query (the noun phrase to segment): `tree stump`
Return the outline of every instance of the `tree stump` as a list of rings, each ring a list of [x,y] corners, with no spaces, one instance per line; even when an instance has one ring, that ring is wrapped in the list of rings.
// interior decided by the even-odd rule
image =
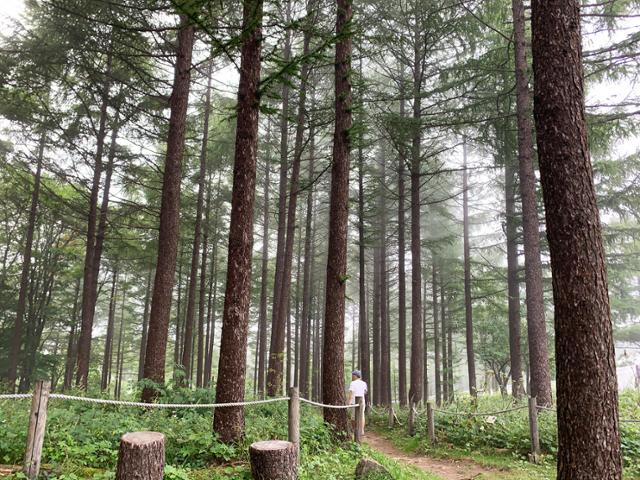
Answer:
[[[255,480],[296,480],[298,476],[297,468],[298,462],[297,448],[295,444],[287,441],[275,440],[263,441],[253,443],[249,449],[252,475]]]
[[[163,434],[156,432],[133,432],[127,433],[122,436],[119,450],[116,475],[116,480],[162,480],[165,461],[165,438]]]

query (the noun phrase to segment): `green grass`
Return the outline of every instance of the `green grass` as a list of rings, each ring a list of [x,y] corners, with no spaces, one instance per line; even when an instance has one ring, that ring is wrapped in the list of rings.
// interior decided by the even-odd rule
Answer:
[[[539,419],[542,459],[538,466],[527,461],[530,446],[527,411],[523,410],[498,416],[489,423],[485,417],[453,416],[436,413],[436,433],[439,443],[433,447],[427,439],[425,415],[418,416],[417,427],[418,434],[414,437],[407,436],[405,428],[397,425],[392,431],[387,428],[387,414],[372,415],[371,423],[378,432],[392,441],[399,449],[409,453],[449,459],[470,459],[481,465],[501,470],[491,478],[520,480],[537,479],[544,480],[556,478],[555,456],[557,452],[557,437],[554,413],[540,413]],[[625,460],[624,479],[640,479],[640,423],[621,423],[622,448]],[[463,397],[445,409],[453,411],[466,412],[470,411],[489,412],[507,409],[514,406],[513,400],[499,397],[481,397],[478,406],[472,405],[470,398]],[[640,392],[628,391],[620,395],[620,418],[640,418]],[[406,426],[407,412],[400,410],[397,414],[402,424]]]
[[[47,428],[43,452],[42,476],[54,480],[69,480],[84,479],[105,480],[114,478],[119,438],[126,432],[143,430],[160,431],[166,435],[166,461],[165,480],[198,480],[251,479],[248,461],[248,447],[253,441],[269,439],[287,439],[287,402],[246,408],[246,437],[237,445],[229,446],[217,441],[212,433],[212,412],[208,410],[156,410],[144,411],[134,408],[106,406],[62,401],[54,399],[49,403]],[[301,453],[300,480],[352,480],[358,460],[367,457],[376,459],[390,471],[394,479],[438,480],[408,466],[402,465],[366,447],[348,443],[336,443],[329,429],[325,426],[318,410],[304,405],[301,418]],[[0,463],[14,465],[22,464],[28,421],[29,401],[0,403]],[[162,401],[191,403],[196,400],[208,401],[206,392],[180,393]],[[21,478],[21,473],[11,478]]]

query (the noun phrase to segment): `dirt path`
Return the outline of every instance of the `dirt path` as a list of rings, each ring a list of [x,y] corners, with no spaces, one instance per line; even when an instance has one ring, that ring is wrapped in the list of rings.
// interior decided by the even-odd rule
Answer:
[[[493,478],[496,471],[485,468],[471,461],[457,460],[436,459],[428,457],[409,454],[401,451],[394,446],[390,441],[380,436],[374,432],[368,431],[363,441],[372,448],[397,461],[411,465],[426,472],[440,477],[444,480],[470,480],[484,478]]]

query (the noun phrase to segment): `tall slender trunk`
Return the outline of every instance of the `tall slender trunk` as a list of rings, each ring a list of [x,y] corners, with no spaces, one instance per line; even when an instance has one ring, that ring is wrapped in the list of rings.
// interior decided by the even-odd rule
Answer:
[[[406,379],[406,283],[405,260],[406,245],[405,236],[405,174],[406,152],[404,145],[404,139],[401,139],[401,143],[399,148],[398,165],[398,279],[398,357],[399,367],[398,371],[399,391],[399,401],[401,406],[405,406],[407,402]],[[405,115],[405,104],[404,95],[401,93],[400,110],[400,116],[402,120]]]
[[[276,263],[272,312],[272,320],[268,371],[267,376],[267,395],[271,397],[279,395],[282,391],[282,386],[284,359],[284,343],[286,326],[285,317],[281,312],[281,308],[286,309],[286,304],[281,301],[284,279],[287,220],[287,193],[288,149],[289,103],[289,81],[288,76],[284,80],[282,90],[282,110],[280,126],[280,167],[277,238]],[[285,35],[285,42],[283,52],[283,64],[289,63],[291,55],[291,30],[287,28]],[[287,0],[286,9],[286,17],[288,23],[291,13],[291,0]]]
[[[445,298],[445,290],[442,272],[440,272],[440,293],[441,333],[442,364],[442,403],[447,403],[450,397],[449,390],[449,384],[448,379],[449,377],[448,368],[449,363],[448,358],[450,353],[447,347],[447,324]]]
[[[182,337],[183,325],[181,320],[182,304],[183,265],[184,249],[180,241],[179,246],[178,274],[177,285],[176,319],[176,326],[174,348],[173,356],[174,358],[174,380],[177,380],[176,372],[180,369],[182,345],[183,342]]]
[[[143,378],[144,364],[148,334],[149,316],[149,309],[150,305],[153,269],[149,268],[145,293],[145,299],[143,315],[142,333],[140,346],[138,372],[138,382]]]
[[[469,380],[469,392],[472,397],[477,398],[476,372],[475,365],[473,326],[471,286],[471,270],[470,251],[469,228],[469,214],[467,156],[467,144],[465,138],[463,142],[463,226],[464,274],[465,319],[465,327],[468,372]]]
[[[87,221],[86,243],[84,264],[82,302],[81,310],[82,314],[80,334],[78,341],[78,351],[76,381],[76,385],[86,390],[88,384],[88,380],[91,344],[95,307],[97,296],[97,291],[94,287],[97,283],[97,279],[99,267],[99,259],[96,255],[96,245],[97,241],[96,226],[98,219],[98,199],[100,187],[100,181],[102,170],[102,159],[106,134],[109,97],[111,82],[112,58],[112,47],[109,47],[103,86],[96,148],[92,184],[89,200],[89,209]]]
[[[23,327],[29,281],[29,276],[33,246],[33,240],[38,209],[43,159],[46,142],[46,133],[41,134],[38,151],[36,170],[34,177],[34,183],[32,193],[23,253],[23,261],[20,280],[20,287],[15,321],[13,330],[9,355],[9,365],[7,373],[7,379],[10,392],[15,392],[18,368],[21,355],[21,349],[23,341]]]
[[[432,295],[434,331],[434,365],[435,387],[435,395],[436,405],[440,407],[442,398],[441,393],[441,383],[440,360],[440,338],[439,334],[438,301],[438,288],[437,271],[435,255],[432,255]]]
[[[126,291],[123,284],[126,282],[126,277],[123,283],[121,306],[120,325],[119,330],[117,351],[116,360],[116,385],[114,394],[115,398],[119,400],[121,396],[123,376],[124,352],[123,339],[125,324],[125,309]]]
[[[423,400],[425,404],[428,400],[430,391],[428,365],[428,354],[427,315],[428,306],[426,300],[423,304],[422,319],[423,317],[423,362],[424,366],[423,387]],[[426,296],[428,277],[424,274],[423,279],[423,291]]]
[[[251,284],[251,268],[253,241],[253,221],[255,193],[257,147],[258,143],[259,89],[261,61],[262,28],[262,0],[245,0],[243,11],[243,36],[238,94],[236,140],[228,250],[228,264],[219,361],[216,388],[216,402],[240,402],[244,400],[247,340]],[[244,428],[244,409],[240,407],[215,409],[213,427],[222,442],[236,442],[241,438]]]
[[[323,403],[336,405],[345,404],[344,377],[344,324],[347,271],[347,245],[349,188],[350,132],[352,125],[352,103],[350,79],[352,43],[351,36],[352,6],[350,0],[337,0],[336,43],[335,66],[335,130],[333,144],[333,159],[331,173],[331,186],[327,270],[325,316],[323,339],[322,378],[322,393]],[[324,409],[324,419],[340,433],[345,435],[348,430],[347,416],[345,409]]]
[[[208,136],[210,107],[212,62],[210,60],[209,65],[207,90],[204,111],[203,134],[201,146],[198,179],[198,188],[196,214],[189,280],[189,285],[185,323],[185,340],[182,352],[182,364],[186,370],[184,380],[186,385],[191,385],[193,380],[192,357],[195,349],[193,344],[196,302],[196,294],[198,287],[198,269],[200,258],[202,212],[204,203],[204,198]],[[202,371],[202,364],[200,364],[196,381],[199,385]],[[201,321],[198,321],[198,331],[201,336],[203,326]],[[199,320],[203,318],[199,313]]]
[[[109,388],[111,377],[111,371],[113,347],[113,340],[115,328],[116,293],[118,273],[117,268],[114,268],[112,275],[112,284],[109,304],[108,321],[105,345],[103,357],[103,362],[101,376],[101,391],[105,391]]]
[[[411,336],[412,340],[411,347],[411,365],[409,399],[410,403],[417,404],[422,400],[423,358],[423,337],[421,312],[422,308],[421,279],[420,185],[421,181],[420,173],[421,155],[421,111],[422,63],[422,54],[420,46],[421,33],[417,31],[418,22],[416,22],[416,31],[414,35],[414,67],[413,90],[413,114],[414,128],[412,141],[411,162],[411,217],[412,297],[411,301],[412,317]]]
[[[372,316],[373,344],[373,391],[372,400],[374,405],[380,405],[382,402],[382,380],[381,369],[382,365],[381,360],[381,335],[380,312],[380,249],[378,244],[373,249],[373,277],[372,282],[373,288],[372,297],[373,295]]]
[[[448,359],[448,366],[447,370],[448,376],[447,380],[448,382],[448,389],[449,395],[448,400],[450,404],[454,401],[455,391],[454,379],[453,356],[454,358],[453,352],[452,333],[453,329],[452,326],[452,322],[448,322],[447,334],[448,354],[447,361]]]
[[[307,197],[305,231],[304,257],[303,278],[303,299],[301,319],[302,321],[299,381],[300,393],[303,397],[307,397],[309,392],[309,368],[311,347],[312,327],[312,309],[313,243],[315,231],[312,227],[313,207],[314,202],[313,195],[313,186],[315,157],[314,140],[315,131],[311,125],[310,134],[310,144],[308,180],[309,186]]]
[[[262,253],[261,276],[261,291],[259,308],[258,329],[258,362],[257,385],[257,393],[260,398],[264,398],[265,392],[265,372],[267,352],[267,306],[268,284],[269,224],[269,203],[270,181],[270,157],[271,149],[270,145],[271,135],[271,122],[269,119],[267,129],[267,153],[266,153],[263,201],[263,232]]]
[[[145,359],[144,378],[159,384],[164,383],[165,373],[165,363],[171,302],[176,264],[179,229],[181,172],[185,138],[185,131],[190,82],[191,62],[195,27],[189,24],[184,14],[181,18],[181,25],[178,35],[177,58],[173,89],[170,102],[171,108],[163,182],[158,245],[158,252],[149,324],[149,331]],[[158,390],[149,384],[142,392],[143,401],[150,402],[156,395]]]
[[[302,237],[301,231],[298,238],[297,259],[296,287],[295,294],[295,300],[296,304],[295,311],[294,347],[294,356],[291,385],[298,387],[300,350],[300,333],[301,328],[300,311],[300,289],[302,281]]]
[[[186,377],[188,386],[192,383],[192,370],[191,366],[194,347],[193,343],[196,302],[196,294],[198,287],[198,270],[201,244],[202,214],[204,203],[206,169],[209,128],[209,120],[211,105],[211,88],[213,63],[210,59],[208,67],[207,86],[203,116],[203,131],[199,161],[198,188],[194,234],[190,272],[190,284],[188,294],[185,324],[185,341],[182,353],[182,365],[188,368]],[[200,360],[197,378],[197,384],[201,385],[200,377],[202,372],[202,357],[198,356]],[[199,313],[198,332],[202,339],[203,317]]]
[[[553,280],[556,366],[557,376],[558,455],[557,471],[559,480],[596,478],[602,480],[619,480],[622,476],[615,353],[609,304],[605,257],[588,143],[585,107],[580,24],[580,3],[576,0],[532,1],[534,85],[534,105],[540,168]]]
[[[71,323],[68,341],[64,375],[63,390],[68,390],[72,387],[73,375],[77,352],[77,341],[78,315],[79,299],[81,283],[81,279],[78,277],[76,281],[74,296],[74,301],[71,316]]]
[[[536,179],[533,161],[533,146],[528,73],[526,54],[524,5],[522,0],[512,0],[514,31],[514,44],[516,87],[519,171],[525,265],[527,328],[528,335],[530,378],[530,396],[536,397],[538,406],[551,406],[552,397],[544,306],[543,281],[539,239],[539,225],[536,195]]]
[[[364,154],[363,150],[364,136],[361,128],[359,129],[358,154],[358,234],[359,256],[359,330],[358,334],[359,342],[359,362],[363,379],[370,384],[372,380],[370,358],[370,337],[366,293],[367,288],[366,273],[366,258],[364,224],[365,219],[364,208]],[[359,96],[362,103],[364,94],[361,87]],[[362,60],[360,60],[360,75],[362,78]],[[361,114],[360,122],[362,125],[363,119]]]
[[[512,159],[509,148],[505,148],[505,196],[506,218],[507,266],[508,300],[509,332],[509,342],[512,385],[512,395],[516,398],[521,398],[524,394],[524,386],[522,376],[521,349],[520,301],[518,271],[519,267],[518,261],[517,228],[515,206],[515,170],[512,164]]]
[[[379,257],[380,267],[380,331],[381,357],[380,361],[381,371],[380,377],[381,383],[381,401],[384,405],[391,406],[390,389],[391,384],[390,339],[389,331],[390,331],[387,296],[387,266],[386,259],[387,255],[386,234],[386,187],[385,183],[386,170],[385,166],[386,162],[384,147],[380,145],[380,179],[381,183],[378,195],[379,207],[378,217],[379,221],[379,237],[380,253]]]

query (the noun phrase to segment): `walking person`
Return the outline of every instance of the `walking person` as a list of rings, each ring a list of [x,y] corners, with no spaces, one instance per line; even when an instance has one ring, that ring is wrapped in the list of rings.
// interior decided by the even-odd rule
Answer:
[[[361,379],[362,375],[361,370],[352,370],[352,382],[350,383],[349,390],[348,405],[359,404],[359,398],[362,398],[362,404],[365,404],[365,397],[368,391],[367,383]],[[359,434],[364,435],[365,418],[363,413],[363,417],[361,420],[362,430]],[[355,415],[358,415],[360,410],[356,407],[354,415],[353,426],[355,430]]]

